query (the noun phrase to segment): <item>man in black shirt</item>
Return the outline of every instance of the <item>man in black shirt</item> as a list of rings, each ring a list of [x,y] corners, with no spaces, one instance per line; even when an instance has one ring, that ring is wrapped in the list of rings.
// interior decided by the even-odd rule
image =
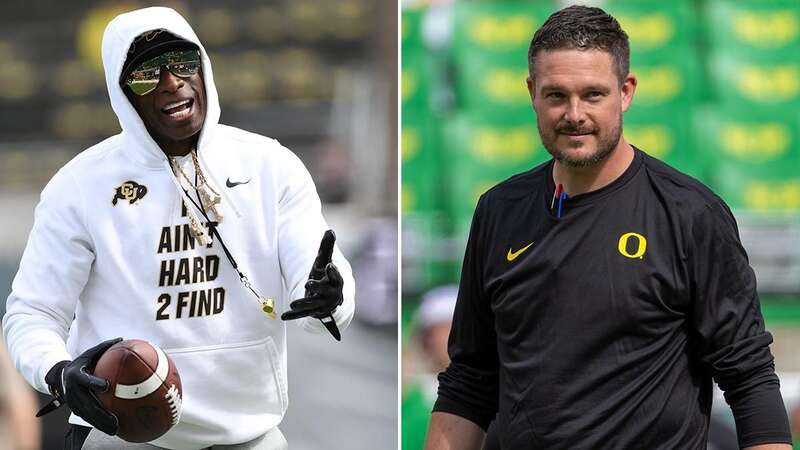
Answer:
[[[479,449],[487,426],[493,419],[503,449],[706,449],[713,379],[720,385],[736,419],[739,446],[754,449],[790,449],[790,433],[769,346],[773,339],[764,327],[753,273],[739,239],[736,223],[726,204],[701,183],[673,169],[628,144],[622,136],[622,115],[630,106],[638,81],[629,71],[629,40],[615,19],[598,8],[573,6],[554,13],[534,35],[529,52],[530,73],[527,81],[542,141],[554,160],[498,184],[482,196],[477,205],[467,247],[449,347],[452,363],[439,377],[439,392],[427,438],[426,450]]]

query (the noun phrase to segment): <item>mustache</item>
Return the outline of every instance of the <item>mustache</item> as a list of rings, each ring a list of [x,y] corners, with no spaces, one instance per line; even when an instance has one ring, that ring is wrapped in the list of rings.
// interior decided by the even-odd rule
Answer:
[[[555,131],[560,134],[591,134],[596,132],[598,128],[591,126],[587,127],[585,126],[581,127],[573,124],[564,124],[556,126]]]

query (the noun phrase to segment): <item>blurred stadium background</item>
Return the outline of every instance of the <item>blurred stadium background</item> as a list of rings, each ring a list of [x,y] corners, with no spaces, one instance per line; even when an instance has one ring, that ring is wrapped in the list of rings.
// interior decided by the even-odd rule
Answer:
[[[8,293],[30,229],[39,192],[58,168],[81,150],[119,131],[118,121],[110,108],[100,58],[100,42],[106,23],[120,12],[158,4],[175,8],[189,20],[210,53],[222,105],[222,122],[276,138],[296,152],[310,169],[324,203],[325,212],[359,280],[356,319],[341,343],[289,327],[290,408],[281,427],[293,449],[341,448],[370,450],[396,447],[397,395],[397,3],[368,0],[191,1],[101,1],[12,0],[3,3],[0,33],[0,209],[6,221],[0,232],[0,291]],[[66,407],[43,420],[43,449],[61,449],[66,425]],[[5,300],[0,301],[0,316],[5,310]]]
[[[402,224],[403,450],[420,449],[427,416],[436,386],[428,349],[418,307],[422,294],[435,287],[457,282],[472,212],[479,195],[492,185],[550,158],[540,143],[524,81],[527,74],[527,51],[533,33],[553,11],[573,3],[599,5],[618,18],[631,39],[631,68],[640,80],[632,108],[625,116],[624,133],[628,141],[707,184],[732,207],[740,226],[742,240],[757,274],[765,321],[775,337],[774,351],[787,407],[792,411],[800,400],[800,355],[794,350],[800,342],[800,2],[796,0],[619,0],[574,2],[538,0],[474,1],[402,1],[401,24],[401,108]],[[722,397],[715,400],[715,413],[725,425],[733,422]]]

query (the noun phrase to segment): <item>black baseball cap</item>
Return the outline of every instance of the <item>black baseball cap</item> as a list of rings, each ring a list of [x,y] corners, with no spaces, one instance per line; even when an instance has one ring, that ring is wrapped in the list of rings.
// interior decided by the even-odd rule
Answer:
[[[123,84],[132,70],[141,63],[151,58],[159,55],[167,51],[192,49],[199,50],[199,46],[193,42],[177,36],[164,29],[156,29],[143,33],[136,37],[129,49],[128,54],[121,73],[119,83]]]

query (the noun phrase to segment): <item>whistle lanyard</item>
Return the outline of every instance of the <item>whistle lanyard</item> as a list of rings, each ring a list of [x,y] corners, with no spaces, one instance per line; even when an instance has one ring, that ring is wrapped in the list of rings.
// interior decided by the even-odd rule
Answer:
[[[195,187],[195,191],[198,198],[196,202],[191,196],[188,191],[184,189],[186,196],[190,201],[201,213],[206,220],[208,225],[209,232],[212,238],[216,237],[221,246],[226,257],[235,271],[236,271],[243,286],[249,290],[254,295],[261,306],[262,311],[271,318],[276,318],[274,300],[270,298],[266,298],[257,292],[247,276],[239,269],[238,265],[233,256],[230,252],[217,228],[216,223],[211,220],[204,208],[199,193]],[[196,187],[198,180],[198,174],[195,170],[195,185]]]

